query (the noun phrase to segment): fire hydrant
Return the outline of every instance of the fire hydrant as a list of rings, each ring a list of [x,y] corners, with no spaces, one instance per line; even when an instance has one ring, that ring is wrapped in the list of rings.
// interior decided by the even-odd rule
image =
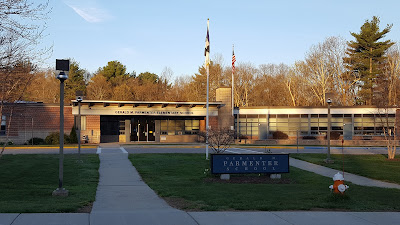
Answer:
[[[333,190],[334,193],[339,193],[344,194],[345,190],[349,188],[349,186],[348,185],[344,185],[344,179],[343,175],[339,172],[338,173],[334,175],[333,180],[334,180],[334,184],[329,186],[330,189]]]

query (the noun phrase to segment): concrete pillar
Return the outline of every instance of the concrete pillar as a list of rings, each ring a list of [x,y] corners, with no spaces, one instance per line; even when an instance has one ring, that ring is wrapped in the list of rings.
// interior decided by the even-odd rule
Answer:
[[[218,128],[225,129],[232,129],[234,125],[234,118],[232,115],[232,93],[231,88],[218,88],[216,91],[216,101],[221,101],[223,105],[218,110]]]
[[[125,121],[125,131],[126,139],[126,143],[128,143],[132,140],[130,140],[131,134],[131,128],[130,130],[131,121],[132,120],[128,119],[126,120]]]
[[[161,125],[160,120],[155,120],[155,142],[160,142],[160,137]]]

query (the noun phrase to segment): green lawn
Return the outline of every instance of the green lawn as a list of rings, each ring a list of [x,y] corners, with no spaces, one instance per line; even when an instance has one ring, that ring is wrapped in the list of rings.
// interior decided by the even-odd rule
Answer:
[[[339,170],[343,170],[343,163],[344,161],[344,168],[345,172],[347,172],[375,179],[400,184],[400,161],[398,160],[399,156],[397,156],[396,160],[387,160],[387,155],[382,155],[378,154],[374,155],[343,155],[343,160],[342,159],[342,155],[330,155],[334,162],[333,164],[327,164],[322,161],[326,158],[326,154],[290,154],[291,157],[307,161],[312,163],[321,165],[335,169]]]
[[[185,210],[310,210],[331,209],[363,211],[379,210],[392,211],[400,211],[400,206],[397,201],[400,197],[400,190],[365,187],[347,183],[350,187],[345,198],[336,198],[332,196],[328,187],[333,183],[332,179],[291,167],[289,174],[283,174],[282,179],[291,181],[285,184],[245,184],[212,182],[208,181],[212,175],[205,174],[205,169],[209,168],[209,161],[204,160],[204,154],[136,154],[128,156],[146,183],[161,196],[173,205]]]
[[[0,213],[13,213],[17,212],[21,213],[58,212],[74,212],[94,201],[99,177],[98,171],[99,165],[99,160],[97,155],[80,155],[84,163],[76,163],[77,155],[65,155],[64,164],[64,186],[69,192],[69,197],[53,197],[52,193],[58,186],[58,176],[59,160],[58,155],[3,155],[0,161]]]

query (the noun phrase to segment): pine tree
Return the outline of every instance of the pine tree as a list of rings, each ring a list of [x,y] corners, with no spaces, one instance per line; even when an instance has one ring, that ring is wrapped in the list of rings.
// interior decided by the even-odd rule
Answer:
[[[360,33],[355,33],[351,32],[351,35],[357,40],[348,42],[348,47],[346,53],[349,56],[344,58],[347,69],[356,74],[356,76],[360,78],[360,82],[358,82],[359,88],[358,96],[360,101],[368,105],[372,105],[373,102],[374,90],[377,84],[377,80],[383,74],[382,69],[382,65],[384,64],[386,51],[395,43],[390,40],[380,41],[391,29],[393,26],[388,24],[384,30],[380,31],[379,26],[380,21],[379,18],[374,16],[371,21],[368,20],[361,26]]]

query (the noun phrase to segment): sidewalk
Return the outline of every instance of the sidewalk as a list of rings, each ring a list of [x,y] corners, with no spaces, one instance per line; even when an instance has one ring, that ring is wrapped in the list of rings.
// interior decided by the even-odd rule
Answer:
[[[400,218],[400,212],[332,212],[310,211],[275,211],[267,212],[263,211],[243,212],[185,212],[171,207],[141,180],[140,176],[129,160],[125,149],[117,145],[102,145],[100,150],[98,150],[100,159],[100,178],[95,200],[91,213],[66,213],[30,214],[24,213],[0,214],[0,225],[129,225],[180,225],[254,225],[330,225],[334,224],[375,225],[392,225],[399,224]],[[294,166],[326,176],[331,177],[338,171],[291,158],[289,163]],[[373,180],[358,176],[354,178],[346,172],[345,179],[356,184],[371,186],[382,185],[387,188],[388,183]]]
[[[194,221],[186,212],[172,208],[165,201],[158,197],[156,193],[146,184],[142,180],[140,176],[129,160],[128,155],[124,149],[118,146],[102,146],[100,157],[100,178],[95,200],[90,217],[90,225],[106,225],[143,224],[167,224],[176,225],[180,224],[185,225],[196,224]]]
[[[292,166],[321,175],[327,177],[333,178],[334,175],[338,172],[342,173],[342,171],[337,170],[318,165],[314,164],[304,161],[292,158],[290,158],[290,166]],[[392,183],[380,181],[364,177],[349,173],[345,172],[345,173],[344,177],[346,182],[351,182],[358,185],[375,187],[386,188],[391,188],[400,189],[400,185]],[[400,220],[399,223],[400,225]]]

